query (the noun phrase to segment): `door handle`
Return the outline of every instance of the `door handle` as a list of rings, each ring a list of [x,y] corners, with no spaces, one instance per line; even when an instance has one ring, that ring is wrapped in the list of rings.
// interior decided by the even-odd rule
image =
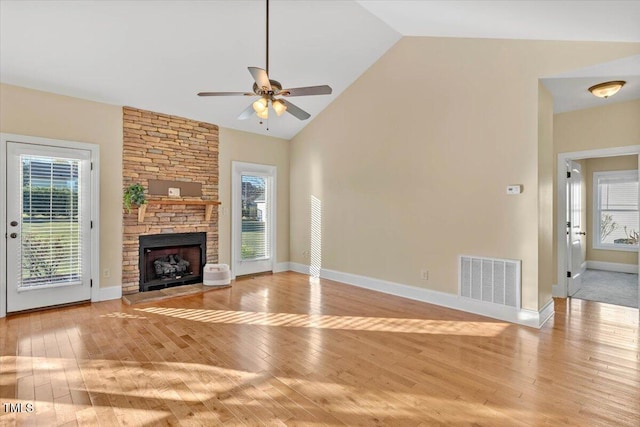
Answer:
[[[579,232],[575,233],[581,235],[586,235],[586,232],[581,231]]]
[[[12,233],[11,232],[10,237],[15,239],[18,236],[17,233]]]
[[[18,226],[18,222],[16,221],[11,221],[10,225],[14,227]]]

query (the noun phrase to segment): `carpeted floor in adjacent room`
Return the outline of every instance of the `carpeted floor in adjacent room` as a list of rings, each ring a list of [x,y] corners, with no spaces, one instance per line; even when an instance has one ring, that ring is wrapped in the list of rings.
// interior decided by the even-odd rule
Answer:
[[[583,280],[581,289],[573,295],[573,298],[600,302],[629,307],[638,308],[638,274],[635,274],[598,270],[587,269],[583,276]]]

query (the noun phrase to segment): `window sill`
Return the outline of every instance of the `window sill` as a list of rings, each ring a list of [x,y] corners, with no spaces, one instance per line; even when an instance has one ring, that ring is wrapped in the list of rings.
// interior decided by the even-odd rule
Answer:
[[[613,245],[593,245],[592,249],[597,250],[619,251],[626,252],[638,252],[638,246]]]

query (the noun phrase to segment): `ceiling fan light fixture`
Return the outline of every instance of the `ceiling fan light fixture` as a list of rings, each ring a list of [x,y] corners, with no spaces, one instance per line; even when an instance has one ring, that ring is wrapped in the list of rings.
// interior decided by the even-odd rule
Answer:
[[[268,108],[265,108],[265,109],[261,111],[256,113],[259,118],[264,119],[268,119]]]
[[[611,81],[607,82],[604,82],[593,86],[588,89],[594,96],[602,98],[607,98],[616,94],[626,83],[625,81]]]
[[[287,107],[281,100],[275,100],[273,101],[272,102],[272,106],[276,113],[278,117],[282,115],[286,111]]]
[[[259,99],[253,103],[253,108],[255,112],[259,114],[260,113],[268,109],[268,103],[267,99],[263,98]]]

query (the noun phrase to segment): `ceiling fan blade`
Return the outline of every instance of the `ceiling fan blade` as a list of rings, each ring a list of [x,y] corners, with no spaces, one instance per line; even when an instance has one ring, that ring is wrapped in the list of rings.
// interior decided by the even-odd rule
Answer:
[[[196,95],[201,96],[253,96],[257,95],[255,93],[239,92],[200,92]]]
[[[250,104],[238,117],[239,120],[245,120],[251,117],[255,114],[255,112],[253,108],[253,104]]]
[[[250,72],[259,88],[261,89],[266,88],[266,90],[271,91],[272,89],[266,70],[256,67],[248,67],[249,72]]]
[[[322,85],[320,86],[301,87],[297,88],[283,89],[280,91],[280,95],[285,96],[298,96],[321,95],[326,95],[332,93],[332,88],[327,85]]]
[[[288,101],[284,99],[280,99],[281,103],[282,102],[286,105],[287,109],[286,111],[288,112],[297,118],[301,120],[305,120],[309,118],[310,114],[295,105]]]

